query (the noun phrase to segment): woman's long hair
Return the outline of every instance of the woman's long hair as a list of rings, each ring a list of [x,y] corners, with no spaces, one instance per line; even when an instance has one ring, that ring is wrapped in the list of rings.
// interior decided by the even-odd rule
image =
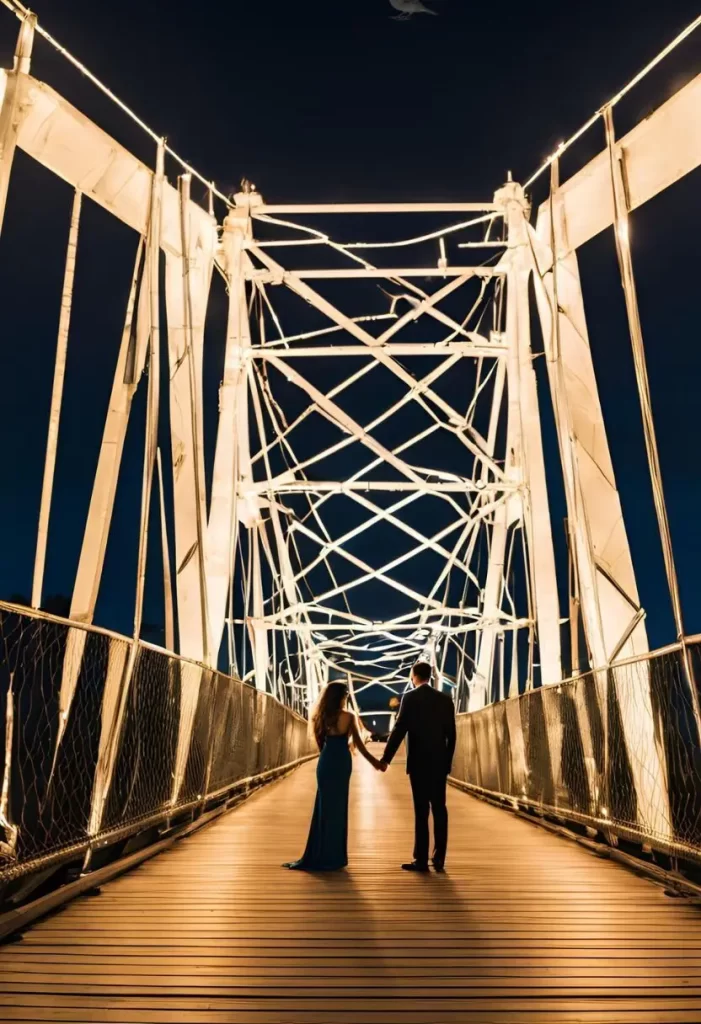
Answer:
[[[347,683],[339,681],[335,681],[327,684],[321,694],[312,713],[311,722],[313,733],[317,744],[320,750],[323,748],[328,731],[335,728],[340,713],[343,709],[349,693]]]

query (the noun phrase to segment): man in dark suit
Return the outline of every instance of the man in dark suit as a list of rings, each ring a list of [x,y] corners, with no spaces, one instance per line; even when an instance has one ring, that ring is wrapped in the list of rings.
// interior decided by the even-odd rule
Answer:
[[[404,695],[398,717],[381,760],[382,770],[386,770],[405,736],[407,737],[407,772],[410,778],[415,812],[414,862],[402,864],[403,870],[425,872],[429,870],[429,810],[433,813],[434,835],[433,865],[438,872],[443,870],[446,853],[448,833],[448,817],[446,803],[447,777],[450,773],[456,742],[455,709],[452,698],[430,686],[432,670],[429,664],[418,661],[411,670],[414,689]]]

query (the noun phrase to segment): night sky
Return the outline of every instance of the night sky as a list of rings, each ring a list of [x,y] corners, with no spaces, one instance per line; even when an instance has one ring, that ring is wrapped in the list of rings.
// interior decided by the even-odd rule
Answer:
[[[699,12],[693,2],[642,5],[638,2],[522,6],[433,0],[438,17],[421,16],[404,23],[392,19],[388,0],[184,4],[173,0],[56,0],[35,5],[46,28],[85,62],[181,154],[228,193],[246,175],[270,201],[490,200],[510,169],[521,180]],[[2,500],[0,504],[0,595],[29,594],[71,189],[18,153],[0,247],[0,301],[4,313],[0,368]],[[697,301],[701,271],[697,245],[701,173],[697,171],[632,216],[633,252],[665,484],[688,632],[701,631],[701,546],[698,533],[701,370]],[[71,593],[134,255],[133,235],[87,202],[81,242],[45,593]],[[595,366],[651,643],[666,643],[674,638],[647,473],[631,355],[611,231],[579,251]],[[141,439],[135,427],[128,439],[97,622],[130,631],[140,480]],[[38,38],[32,69],[141,158],[153,163],[153,143]],[[701,32],[697,34],[616,109],[620,135],[701,70]],[[599,124],[563,162],[564,179],[603,146],[603,130]],[[0,60],[9,67],[18,24],[4,8],[0,12]],[[148,591],[146,618],[157,626],[162,620],[157,582]],[[562,496],[553,479],[553,523],[562,549]],[[223,336],[225,305],[222,293],[213,300],[210,318]],[[557,453],[546,416],[545,442],[551,458]],[[212,402],[205,427],[211,442],[216,406]],[[132,420],[143,416],[142,390]],[[216,396],[215,372],[206,392]]]

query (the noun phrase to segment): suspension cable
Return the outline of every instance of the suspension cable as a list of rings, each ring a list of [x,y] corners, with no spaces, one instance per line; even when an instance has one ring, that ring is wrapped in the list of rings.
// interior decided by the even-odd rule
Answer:
[[[41,36],[59,53],[75,67],[147,134],[159,145],[163,138],[152,129],[122,100],[77,58],[37,22],[34,30]],[[165,152],[179,164],[186,171],[207,187],[211,194],[216,196],[229,207],[233,205],[228,197],[219,191],[212,181],[208,180],[174,151],[169,145],[165,144]],[[1,3],[23,21],[33,13],[18,0],[0,0]]]
[[[555,159],[559,157],[590,129],[603,115],[605,110],[614,106],[701,25],[701,15],[699,15],[644,67],[613,97],[605,103],[567,140],[559,145],[553,154],[549,156],[532,176],[524,184],[524,189],[528,188],[548,169]]]
[[[555,158],[560,156],[588,131],[603,115],[603,110],[614,106],[701,25],[701,15],[699,15],[625,85],[617,94],[602,105],[569,139],[561,143],[525,183],[524,188],[530,187],[550,166]],[[162,138],[152,129],[105,84],[37,22],[35,30],[86,77],[158,144]],[[164,151],[229,207],[233,206],[230,199],[216,188],[213,182],[207,179],[166,144]],[[22,21],[33,13],[19,0],[0,0],[0,2]]]

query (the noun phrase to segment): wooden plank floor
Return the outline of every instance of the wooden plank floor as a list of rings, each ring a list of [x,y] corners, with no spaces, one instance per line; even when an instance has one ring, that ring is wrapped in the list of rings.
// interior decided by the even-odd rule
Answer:
[[[665,896],[659,887],[552,835],[455,790],[450,791],[451,837],[446,875],[412,876],[398,870],[411,851],[412,818],[408,782],[398,763],[384,777],[356,758],[352,786],[349,870],[329,877],[283,871],[281,862],[302,852],[314,794],[314,762],[258,794],[239,809],[104,888],[100,896],[77,901],[28,932],[21,943],[0,949],[0,1020],[278,1024],[505,1024],[509,1022],[676,1022],[701,1020],[701,910]]]

